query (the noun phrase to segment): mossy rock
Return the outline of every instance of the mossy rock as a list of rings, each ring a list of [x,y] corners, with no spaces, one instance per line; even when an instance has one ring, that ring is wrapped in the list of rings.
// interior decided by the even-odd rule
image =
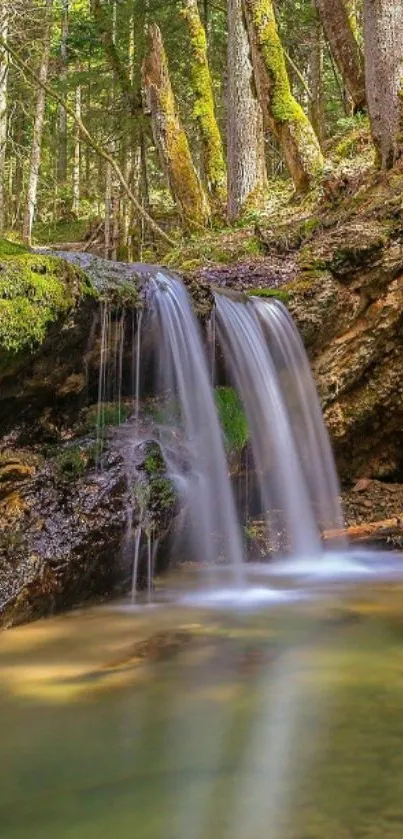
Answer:
[[[50,324],[67,314],[82,296],[95,294],[89,282],[79,269],[56,257],[33,253],[22,246],[1,239],[0,244],[0,357],[0,369],[5,366],[10,358],[31,351],[42,344],[47,334]]]
[[[375,222],[358,222],[342,225],[321,238],[319,242],[304,247],[300,252],[298,261],[302,271],[313,270],[329,270],[338,278],[350,278],[357,272],[372,265],[381,258],[388,239],[388,232],[385,227]]]
[[[265,299],[271,299],[278,300],[286,304],[289,300],[289,293],[283,289],[261,288],[257,288],[253,289],[247,290],[247,296],[258,297]]]

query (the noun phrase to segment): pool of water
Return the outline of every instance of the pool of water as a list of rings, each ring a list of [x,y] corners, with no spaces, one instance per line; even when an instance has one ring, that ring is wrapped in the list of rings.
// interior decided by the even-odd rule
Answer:
[[[312,597],[302,583],[306,567],[293,586],[278,589],[282,596],[243,596],[241,605],[228,595],[211,599],[183,594],[186,586],[178,581],[174,599],[149,605],[118,603],[39,622],[0,635],[0,714],[1,760],[0,813],[1,839],[223,839],[399,839],[403,836],[403,584],[398,580],[364,583],[361,578],[346,585],[324,587]],[[267,591],[259,574],[248,590]],[[285,596],[283,591],[298,592],[304,596]]]

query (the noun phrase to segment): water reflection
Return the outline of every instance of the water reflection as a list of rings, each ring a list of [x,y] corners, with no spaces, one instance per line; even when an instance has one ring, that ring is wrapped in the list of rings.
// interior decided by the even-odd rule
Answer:
[[[330,587],[327,596],[235,611],[227,605],[212,609],[172,603],[128,612],[118,608],[100,608],[6,632],[0,638],[2,775],[0,791],[1,837],[5,839],[77,839],[128,839],[134,835],[146,839],[332,839],[359,837],[396,839],[403,834],[403,796],[403,652],[402,587],[395,582],[351,587],[348,595]]]

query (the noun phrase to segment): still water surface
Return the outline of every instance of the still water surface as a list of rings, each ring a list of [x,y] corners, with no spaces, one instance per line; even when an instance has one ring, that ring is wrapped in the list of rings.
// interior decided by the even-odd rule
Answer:
[[[0,839],[255,839],[400,839],[403,835],[403,586],[397,584],[351,589],[347,598],[345,592],[282,606],[263,605],[253,610],[209,609],[174,604],[131,610],[118,605],[79,612],[5,632],[0,636],[0,722],[1,744]]]

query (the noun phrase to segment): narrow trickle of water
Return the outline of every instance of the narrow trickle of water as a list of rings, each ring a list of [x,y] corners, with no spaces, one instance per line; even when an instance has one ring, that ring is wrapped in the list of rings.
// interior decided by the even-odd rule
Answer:
[[[267,521],[273,520],[272,511],[278,511],[276,528],[286,533],[287,546],[290,551],[300,556],[320,555],[321,547],[320,538],[310,500],[306,481],[286,405],[274,363],[269,351],[266,338],[253,303],[240,303],[221,295],[216,295],[217,329],[228,367],[244,404],[251,435],[251,444],[264,508],[268,515]]]
[[[180,416],[181,433],[188,461],[186,482],[173,469],[173,479],[187,511],[187,532],[194,558],[213,564],[222,557],[232,562],[240,582],[242,574],[243,553],[240,533],[224,450],[223,439],[215,405],[205,353],[198,324],[185,288],[180,281],[160,272],[151,281],[152,296],[151,305],[154,312],[155,346],[159,364],[161,390],[177,403]]]
[[[136,424],[138,424],[139,417],[140,395],[140,386],[141,364],[141,345],[142,327],[143,311],[141,308],[137,314],[136,346],[135,359],[135,387],[134,391],[135,399],[135,416]]]

